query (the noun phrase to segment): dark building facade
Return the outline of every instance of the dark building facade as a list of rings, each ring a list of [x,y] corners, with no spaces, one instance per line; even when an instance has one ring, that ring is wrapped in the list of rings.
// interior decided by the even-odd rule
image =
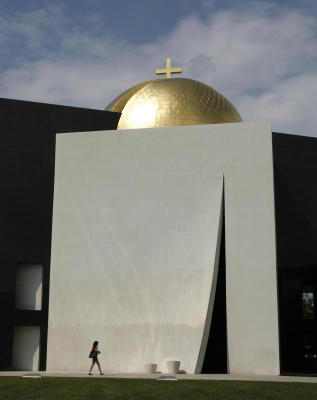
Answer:
[[[52,219],[54,183],[55,135],[64,132],[98,131],[116,129],[120,114],[111,112],[14,100],[0,99],[0,183],[1,187],[0,208],[0,311],[1,319],[0,342],[0,369],[9,371],[12,367],[13,332],[15,326],[41,326],[40,369],[44,370],[46,366],[46,351]],[[317,139],[277,133],[273,133],[272,138],[274,165],[277,255],[279,299],[281,372],[316,371],[317,316],[315,310],[317,275]],[[217,287],[214,313],[211,328],[215,334],[208,344],[202,372],[226,372],[225,259],[225,242],[223,233],[221,249],[220,270]],[[15,310],[16,271],[20,264],[43,264],[43,294],[41,311]]]
[[[317,371],[316,345],[317,341],[316,293],[317,283],[317,139],[315,138],[273,133],[273,140],[276,226],[276,234],[279,298],[281,372],[309,371]]]

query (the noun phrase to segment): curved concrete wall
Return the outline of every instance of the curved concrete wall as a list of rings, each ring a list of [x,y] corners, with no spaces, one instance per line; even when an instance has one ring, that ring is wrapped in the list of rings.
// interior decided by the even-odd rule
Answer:
[[[277,316],[275,270],[274,214],[270,125],[266,123],[232,124],[167,128],[58,135],[57,140],[53,226],[47,365],[47,370],[88,370],[88,355],[92,340],[99,340],[102,353],[100,357],[106,371],[143,372],[143,363],[159,363],[158,371],[166,371],[166,360],[181,360],[181,368],[190,374],[197,370],[203,356],[201,350],[210,296],[217,274],[215,266],[224,174],[229,220],[226,213],[226,236],[230,238],[227,268],[230,273],[227,277],[229,328],[228,346],[230,370],[234,370],[240,356],[235,354],[235,332],[251,346],[242,359],[247,359],[256,345],[268,349],[270,357],[262,369],[276,373],[278,366]],[[255,300],[260,315],[263,307],[273,323],[264,324],[262,332],[249,332],[248,327],[240,327],[239,315],[231,317],[239,290],[244,303]],[[259,256],[265,269],[259,275],[269,283],[266,289],[255,277],[252,284],[253,297],[249,295],[247,277],[241,279],[239,267],[250,273],[249,260],[257,271],[253,260]],[[254,368],[256,356],[247,368]],[[243,210],[249,209],[251,222]],[[252,314],[254,306],[249,302],[248,307]]]

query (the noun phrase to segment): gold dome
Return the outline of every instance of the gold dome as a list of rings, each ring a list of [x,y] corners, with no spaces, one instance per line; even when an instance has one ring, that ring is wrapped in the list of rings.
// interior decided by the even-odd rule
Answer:
[[[172,126],[225,123],[238,122],[243,122],[238,112],[235,108],[223,95],[213,88],[197,81],[183,78],[176,78],[172,79],[157,79],[141,83],[127,90],[113,100],[105,109],[109,111],[122,112],[117,129],[133,129]]]

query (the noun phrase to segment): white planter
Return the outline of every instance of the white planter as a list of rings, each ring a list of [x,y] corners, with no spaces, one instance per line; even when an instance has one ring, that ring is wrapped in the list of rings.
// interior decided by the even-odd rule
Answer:
[[[167,369],[169,374],[179,374],[180,365],[180,361],[167,361]]]
[[[156,373],[157,369],[157,364],[149,363],[145,364],[144,365],[144,369],[146,374],[149,374]]]

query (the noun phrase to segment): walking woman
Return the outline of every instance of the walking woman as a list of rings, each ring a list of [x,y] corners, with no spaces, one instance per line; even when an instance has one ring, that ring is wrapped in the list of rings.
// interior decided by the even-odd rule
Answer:
[[[94,341],[93,344],[92,349],[89,355],[89,358],[92,358],[92,362],[88,375],[93,375],[92,372],[92,370],[95,364],[97,364],[100,374],[100,375],[104,375],[104,374],[101,370],[100,364],[98,358],[98,354],[100,354],[100,352],[98,349],[98,341]]]

